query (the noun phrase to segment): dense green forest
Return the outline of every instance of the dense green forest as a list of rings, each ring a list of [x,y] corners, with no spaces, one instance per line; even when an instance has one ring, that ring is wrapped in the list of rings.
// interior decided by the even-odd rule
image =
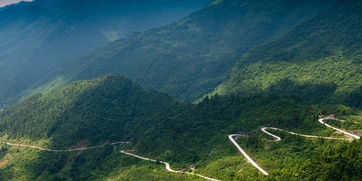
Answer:
[[[280,0],[275,1],[263,0],[225,0],[219,1],[215,0],[203,9],[169,25],[134,35],[128,38],[118,40],[78,58],[70,62],[54,77],[54,81],[65,79],[73,80],[94,78],[109,73],[125,75],[143,86],[165,92],[184,100],[193,101],[210,92],[229,77],[230,70],[238,60],[243,53],[252,48],[278,38],[302,22],[308,20],[325,11],[333,4],[336,0],[306,0],[302,1]]]
[[[161,161],[168,161],[174,170],[183,170],[225,181],[242,180],[362,180],[362,140],[352,141],[305,137],[291,133],[337,138],[348,137],[318,122],[320,116],[333,115],[343,120],[326,119],[326,123],[362,136],[362,104],[361,29],[362,3],[358,0],[307,0],[303,1],[285,0],[213,0],[204,8],[176,22],[144,32],[135,33],[126,38],[117,40],[74,59],[63,59],[67,64],[59,64],[58,71],[49,70],[52,76],[46,76],[17,97],[24,96],[20,102],[0,110],[0,180],[23,181],[59,181],[128,180],[132,181],[167,180],[205,180],[199,177],[167,171]],[[227,137],[231,134],[238,134],[235,141],[270,175],[264,175],[244,159]],[[260,130],[264,127],[276,127],[283,130],[268,130],[282,139],[278,142]],[[157,160],[152,162],[128,156],[122,150]],[[57,6],[67,0],[55,0],[45,4],[37,0],[43,6]],[[76,5],[70,5],[65,14],[73,11],[80,1],[72,1]],[[130,144],[111,144],[125,140]],[[88,8],[98,5],[92,0]],[[4,72],[2,78],[13,78]],[[100,146],[93,149],[69,150],[86,148]],[[0,15],[8,11],[0,8]]]
[[[209,0],[184,0],[180,1],[158,0],[149,1],[147,0],[86,0],[35,0],[31,2],[25,2],[18,4],[0,8],[0,108],[3,104],[14,103],[22,96],[27,94],[26,90],[31,90],[39,84],[43,83],[48,80],[53,73],[58,70],[71,59],[77,57],[117,39],[127,37],[136,32],[148,30],[152,28],[168,24],[206,6]]]
[[[126,140],[130,139],[133,134],[142,134],[148,126],[157,122],[162,122],[172,115],[177,113],[179,109],[183,109],[184,105],[164,94],[151,91],[147,91],[143,89],[129,80],[122,77],[112,76],[103,76],[94,80],[75,82],[63,88],[52,91],[48,94],[35,96],[25,101],[9,110],[1,113],[2,120],[1,129],[8,129],[10,139],[22,137],[32,140],[46,141],[54,145],[46,145],[52,147],[67,146],[79,144],[91,145],[98,143]]]
[[[34,97],[2,112],[0,120],[2,140],[39,145],[48,148],[66,149],[71,147],[92,146],[115,141],[131,141],[131,145],[112,146],[76,153],[50,153],[2,145],[2,158],[10,160],[10,164],[0,169],[2,178],[7,179],[11,178],[11,174],[21,174],[24,180],[42,180],[46,178],[58,179],[93,180],[109,178],[136,180],[147,180],[149,174],[150,179],[181,180],[194,178],[175,174],[171,177],[163,170],[163,166],[142,161],[119,154],[120,150],[131,149],[142,155],[157,159],[170,161],[175,168],[187,168],[191,165],[197,165],[197,172],[206,175],[225,180],[242,179],[279,179],[298,180],[298,178],[326,178],[336,174],[341,177],[359,178],[361,141],[351,143],[340,141],[312,140],[278,132],[283,138],[282,143],[272,143],[268,137],[259,132],[260,126],[275,126],[288,130],[307,134],[334,135],[333,131],[327,129],[316,121],[318,116],[333,113],[343,116],[359,116],[359,110],[342,106],[332,106],[313,104],[297,95],[287,96],[264,94],[242,97],[235,95],[206,98],[197,104],[182,103],[165,94],[145,90],[124,77],[107,75],[93,80],[75,82],[58,90]],[[247,134],[249,138],[240,138],[239,142],[264,166],[273,173],[266,178],[244,160],[227,140],[227,135],[239,132]],[[330,165],[333,172],[325,172],[326,166],[316,167],[315,163],[326,162]],[[138,170],[145,172],[145,177],[135,177]],[[340,167],[331,167],[340,164]]]
[[[346,1],[340,1],[328,11],[298,26],[279,39],[250,51],[242,56],[238,63],[234,68],[230,79],[216,89],[215,93],[222,94],[235,93],[239,92],[243,94],[253,93],[268,90],[275,93],[284,94],[299,94],[308,99],[327,99],[326,102],[342,103],[353,106],[361,107],[361,103],[360,90],[362,85],[361,68],[362,34],[360,30],[362,26],[361,20],[362,14],[360,10],[362,6],[361,2],[356,0],[350,0]],[[318,87],[320,91],[312,92],[308,89]]]

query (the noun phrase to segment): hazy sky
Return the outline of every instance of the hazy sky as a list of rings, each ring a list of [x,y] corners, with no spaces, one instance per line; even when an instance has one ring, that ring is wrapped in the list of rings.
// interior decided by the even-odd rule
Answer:
[[[17,3],[21,1],[33,1],[31,0],[0,0],[0,7],[2,7],[10,4]]]

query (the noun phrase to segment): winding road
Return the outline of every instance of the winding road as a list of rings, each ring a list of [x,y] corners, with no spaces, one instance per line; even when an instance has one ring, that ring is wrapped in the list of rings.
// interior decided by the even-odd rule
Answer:
[[[274,141],[281,141],[281,137],[278,136],[271,133],[266,130],[270,129],[278,131],[284,131],[290,134],[309,138],[318,138],[329,139],[338,140],[351,141],[355,139],[360,139],[360,136],[348,132],[332,126],[326,123],[325,120],[331,119],[335,120],[344,121],[335,118],[331,116],[329,116],[318,119],[318,122],[328,127],[346,135],[350,137],[351,138],[345,138],[325,137],[321,136],[309,135],[301,134],[288,131],[279,128],[271,127],[265,127],[261,128],[261,131],[266,134],[274,138]],[[239,136],[243,136],[245,135],[237,134],[232,134],[228,136],[229,139],[235,146],[238,150],[247,160],[249,162],[257,169],[265,175],[269,175],[267,171],[266,171],[249,156],[240,146],[233,137]]]
[[[212,181],[221,181],[213,178],[207,177],[202,175],[189,172],[186,172],[173,170],[168,162],[154,160],[154,159],[144,157],[134,154],[124,151],[121,151],[121,153],[134,157],[144,160],[153,162],[157,163],[161,163],[165,165],[166,170],[173,173],[178,173],[191,175],[203,178],[204,179]]]
[[[31,148],[40,150],[44,151],[53,152],[70,152],[81,151],[94,149],[107,146],[110,145],[128,144],[131,142],[126,142],[120,141],[122,142],[115,142],[107,144],[106,144],[95,146],[83,148],[78,148],[63,150],[59,150],[43,148],[38,146],[29,145],[25,144],[18,144],[6,142],[2,142],[2,144],[6,144],[6,145],[18,147]]]
[[[69,152],[82,151],[94,149],[107,146],[113,145],[126,144],[130,144],[130,142],[127,142],[122,141],[118,142],[114,142],[112,143],[95,146],[83,148],[76,148],[72,149],[60,150],[44,148],[38,146],[23,144],[19,144],[6,142],[2,142],[2,144],[6,144],[6,145],[18,147],[31,148],[43,151],[54,152]],[[178,173],[191,175],[203,178],[207,180],[214,181],[221,181],[216,179],[215,179],[198,174],[193,173],[189,172],[185,172],[173,170],[168,162],[159,161],[160,164],[161,163],[165,165],[167,171],[174,173]],[[121,151],[121,153],[144,160],[153,162],[159,162],[154,159],[144,157],[134,154],[125,151]]]
[[[248,161],[249,162],[256,168],[265,175],[268,175],[268,173],[255,162],[240,146],[236,141],[234,138],[234,137],[239,136],[243,136],[238,134],[233,134],[228,136],[229,140],[234,144],[239,151]]]
[[[356,135],[340,129],[332,126],[326,123],[325,124],[325,120],[331,119],[341,121],[345,121],[343,120],[337,119],[333,117],[327,116],[328,117],[320,118],[318,121],[322,124],[339,132],[347,135],[353,138],[354,139],[360,139],[360,136]]]
[[[351,141],[355,139],[360,139],[360,136],[348,132],[332,126],[326,123],[325,120],[332,119],[336,120],[343,121],[330,116],[319,118],[318,122],[328,127],[346,135],[351,138],[322,137],[324,136],[307,135],[296,133],[273,127],[265,127],[261,128],[262,132],[274,138],[273,142],[274,141],[281,141],[281,137],[267,131],[269,129],[279,131],[284,131],[290,134],[310,138],[316,138],[331,139],[338,140]],[[1,143],[12,146],[37,149],[39,150],[53,152],[69,152],[89,150],[107,146],[110,145],[128,144],[131,142],[118,141],[120,142],[115,142],[96,146],[81,148],[68,149],[64,150],[49,149],[31,145],[24,144],[20,144],[5,142]],[[214,181],[221,181],[216,179],[193,173],[173,170],[168,162],[154,160],[154,159],[144,157],[131,153],[125,151],[121,151],[121,153],[137,158],[148,161],[164,164],[167,171],[174,173],[186,174],[196,176],[207,180]],[[268,172],[266,171],[247,154],[236,141],[233,137],[246,136],[241,134],[232,134],[227,137],[238,150],[247,160],[249,162],[256,168],[265,175],[268,175]]]

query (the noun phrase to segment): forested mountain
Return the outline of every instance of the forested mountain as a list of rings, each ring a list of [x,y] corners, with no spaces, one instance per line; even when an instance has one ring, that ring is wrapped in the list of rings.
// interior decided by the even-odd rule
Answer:
[[[169,161],[177,168],[186,168],[193,164],[198,166],[198,173],[225,180],[266,180],[270,179],[287,180],[302,178],[319,179],[328,178],[335,174],[339,178],[359,178],[361,146],[361,141],[351,143],[340,141],[302,138],[283,134],[283,143],[273,143],[259,132],[260,126],[272,125],[302,133],[332,135],[332,131],[328,130],[316,121],[319,114],[335,113],[341,116],[360,115],[357,111],[347,107],[312,105],[295,97],[265,94],[249,97],[228,96],[207,98],[197,104],[182,103],[165,94],[144,89],[124,77],[110,75],[87,81],[78,81],[43,95],[37,95],[0,113],[1,141],[41,146],[46,148],[57,149],[81,148],[121,141],[130,141],[129,146],[105,146],[93,150],[76,152],[48,152],[3,145],[0,151],[0,160],[7,160],[11,163],[4,167],[0,165],[0,179],[5,180],[82,180],[157,180],[162,178],[168,180],[192,180],[196,178],[188,177],[184,178],[180,175],[168,175],[162,171],[160,166],[142,166],[147,164],[120,154],[120,150],[125,149],[157,159]],[[248,165],[227,140],[227,134],[242,133],[250,136],[239,140],[272,174],[266,178]],[[331,172],[324,172],[328,165],[320,162],[330,163]]]
[[[135,32],[142,31],[155,27],[167,24],[189,14],[194,11],[205,6],[209,0],[186,0],[178,1],[156,0],[150,1],[144,0],[36,0],[32,2],[25,2],[0,8],[0,103],[5,103],[10,99],[15,97],[20,93],[33,85],[40,79],[48,76],[55,71],[69,59],[82,54],[116,39],[125,37]]]
[[[52,91],[47,94],[40,96],[36,96],[15,106],[9,111],[5,111],[1,113],[2,122],[0,127],[8,132],[11,139],[22,137],[37,141],[44,140],[52,144],[47,146],[54,147],[61,147],[76,145],[81,141],[86,146],[108,142],[124,140],[131,140],[132,136],[142,133],[152,124],[158,124],[184,106],[165,94],[148,91],[143,89],[126,78],[114,76],[103,76],[94,80],[86,81],[78,81],[59,89]]]
[[[73,80],[96,77],[106,73],[113,73],[126,75],[144,86],[167,92],[180,98],[188,100],[194,100],[213,90],[217,86],[228,78],[230,69],[245,51],[256,46],[278,38],[300,23],[312,18],[324,11],[333,4],[334,0],[313,0],[302,1],[280,0],[276,1],[258,0],[214,0],[207,7],[177,22],[123,39],[111,43],[69,63],[60,75],[67,80]]]
[[[0,96],[15,98],[32,96],[0,110],[0,180],[11,181],[58,181],[129,180],[133,181],[186,180],[200,180],[208,177],[220,180],[361,180],[362,176],[362,76],[362,38],[361,29],[362,3],[358,0],[213,0],[199,11],[170,24],[138,33],[129,33],[169,22],[166,13],[172,13],[171,19],[178,19],[180,15],[201,6],[202,0],[197,3],[189,1],[37,0],[32,3],[24,3],[0,9],[0,41],[0,49],[5,49],[0,54]],[[267,174],[263,172],[238,152],[238,144]],[[123,37],[89,52],[97,46],[119,37]],[[160,22],[150,21],[159,17]],[[30,59],[21,59],[26,54]]]
[[[238,93],[247,94],[269,90],[271,92],[281,94],[296,94],[305,98],[305,99],[324,100],[341,103],[346,103],[357,107],[361,107],[361,99],[359,95],[361,91],[362,81],[362,76],[361,72],[362,68],[361,60],[362,54],[362,33],[360,30],[362,27],[362,5],[361,1],[355,0],[348,0],[346,1],[339,1],[331,8],[326,12],[298,26],[289,32],[284,36],[272,42],[254,49],[243,55],[233,70],[231,79],[219,87],[216,92],[220,94]],[[313,92],[311,89],[319,87],[318,91]]]

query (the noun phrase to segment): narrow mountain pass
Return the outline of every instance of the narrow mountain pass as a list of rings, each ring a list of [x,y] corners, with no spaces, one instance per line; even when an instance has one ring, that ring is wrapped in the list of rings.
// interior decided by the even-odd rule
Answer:
[[[55,152],[69,152],[82,151],[94,149],[103,147],[111,145],[128,144],[130,144],[130,142],[125,142],[121,141],[119,142],[115,142],[107,144],[99,145],[90,147],[80,148],[68,149],[64,150],[60,150],[44,148],[38,146],[23,144],[18,144],[6,142],[1,143],[6,145],[18,147],[31,148],[40,150],[44,151]]]
[[[263,132],[275,138],[276,139],[272,141],[281,141],[281,139],[280,137],[269,132],[266,130],[269,129],[279,131],[283,131],[288,133],[289,134],[300,136],[308,138],[320,138],[324,139],[341,140],[350,141],[354,139],[348,138],[341,138],[331,137],[327,137],[311,135],[300,134],[298,133],[287,131],[279,128],[271,127],[264,127],[260,130]]]
[[[328,117],[320,118],[318,121],[322,124],[339,132],[349,136],[353,138],[354,139],[360,139],[360,136],[356,135],[340,129],[330,125],[325,122],[325,120],[331,119],[334,120],[344,121],[345,120],[340,120],[331,116],[326,116]]]
[[[338,120],[340,120],[331,116],[327,116],[319,119],[318,118],[318,122],[326,126],[346,135],[351,138],[346,138],[326,137],[321,136],[309,135],[301,134],[288,131],[279,128],[271,127],[265,127],[261,128],[261,131],[266,134],[274,138],[273,142],[274,141],[278,142],[281,141],[281,137],[267,131],[267,129],[270,129],[278,131],[284,131],[288,133],[293,135],[300,136],[308,138],[314,138],[331,139],[335,140],[352,141],[356,139],[360,139],[360,136],[356,135],[340,129],[332,126],[326,123],[325,124],[325,120],[331,119]],[[249,162],[257,169],[265,175],[269,175],[270,174],[266,171],[251,158],[240,146],[235,140],[234,137],[239,136],[243,136],[245,135],[237,134],[230,134],[232,135],[228,135],[229,140],[233,143],[238,150],[247,160]]]
[[[268,172],[267,172],[262,168],[247,154],[240,146],[235,140],[233,137],[238,136],[244,136],[242,135],[237,134],[233,134],[228,136],[229,139],[235,146],[239,151],[248,161],[249,162],[256,168],[265,175],[268,175]]]
[[[134,154],[124,151],[121,151],[121,153],[137,158],[144,160],[153,162],[157,163],[161,163],[165,165],[166,170],[173,173],[177,173],[186,174],[199,177],[207,180],[214,181],[221,181],[213,178],[207,177],[202,175],[189,172],[186,172],[173,170],[168,162],[154,160],[154,159],[144,157]]]
[[[324,137],[322,136],[309,135],[301,134],[284,130],[279,128],[271,127],[265,127],[261,128],[262,132],[274,138],[273,142],[274,141],[278,142],[282,140],[282,138],[268,131],[268,129],[287,132],[289,134],[295,135],[308,138],[317,138],[339,140],[348,141],[352,141],[356,139],[360,139],[360,136],[356,135],[340,129],[332,126],[326,123],[325,124],[325,120],[332,119],[338,120],[330,116],[319,118],[318,122],[326,126],[344,134],[351,138]],[[19,144],[7,142],[3,142],[1,143],[6,145],[18,147],[31,148],[43,151],[54,152],[68,152],[83,151],[108,146],[124,144],[130,144],[130,142],[122,141],[118,141],[120,142],[115,142],[106,144],[89,147],[69,149],[62,150],[54,149],[50,149],[32,145],[24,144]],[[220,180],[204,176],[199,174],[188,172],[173,170],[168,162],[154,160],[154,159],[144,157],[125,151],[121,151],[123,154],[147,161],[164,164],[167,171],[174,173],[186,174],[199,177],[207,180],[214,181],[220,181]],[[231,142],[246,159],[250,163],[257,169],[265,175],[269,175],[269,173],[260,166],[257,162],[253,160],[251,156],[247,154],[245,150],[241,148],[241,146],[236,142],[235,137],[242,136],[246,136],[241,134],[232,134],[227,136]]]
[[[27,148],[31,148],[43,151],[54,152],[69,152],[82,151],[94,149],[103,147],[108,146],[123,144],[130,144],[130,142],[118,141],[120,142],[115,142],[107,144],[99,145],[90,147],[80,148],[68,149],[64,150],[60,150],[44,148],[37,146],[24,144],[20,144],[5,142],[1,143],[11,146]],[[207,180],[214,181],[221,181],[216,179],[215,179],[198,174],[193,173],[189,172],[185,172],[173,170],[168,162],[154,160],[154,159],[144,157],[134,154],[125,151],[121,151],[121,153],[144,160],[153,162],[160,163],[164,164],[166,169],[168,172],[177,173],[186,174],[199,177]]]

